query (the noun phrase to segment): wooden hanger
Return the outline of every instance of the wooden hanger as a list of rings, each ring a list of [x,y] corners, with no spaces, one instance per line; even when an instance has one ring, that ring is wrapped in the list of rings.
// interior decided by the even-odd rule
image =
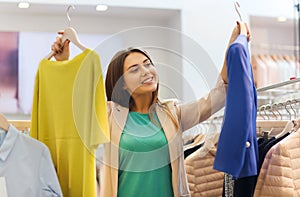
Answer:
[[[291,132],[294,126],[293,121],[292,120],[288,121],[288,122],[285,126],[283,130],[274,137],[277,139],[285,135],[286,133]]]
[[[73,6],[68,6],[67,11],[67,16],[69,23],[69,27],[66,28],[63,32],[64,32],[62,36],[61,35],[62,43],[63,43],[67,40],[68,40],[76,46],[83,51],[87,49],[88,48],[83,45],[82,45],[78,38],[77,33],[74,28],[73,29],[70,25],[71,20],[69,14],[69,9],[72,7],[74,9],[76,8]],[[55,55],[55,52],[53,51],[51,51],[45,58],[49,60]]]
[[[0,113],[0,129],[3,129],[4,131],[8,131],[9,125],[9,124],[7,120],[4,115]]]
[[[282,56],[277,54],[272,54],[271,57],[275,62],[282,60],[283,60]]]
[[[8,122],[16,127],[19,131],[23,132],[25,131],[29,131],[30,127],[31,120],[30,122],[30,120],[8,120]]]
[[[268,135],[271,136],[277,135],[284,130],[289,121],[287,120],[258,120],[256,121],[256,125],[257,135],[262,137],[264,132],[268,132]]]

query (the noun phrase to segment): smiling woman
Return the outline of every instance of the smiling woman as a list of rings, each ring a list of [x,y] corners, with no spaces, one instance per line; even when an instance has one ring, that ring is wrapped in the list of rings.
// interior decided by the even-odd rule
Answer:
[[[137,109],[138,102],[142,101],[143,103],[147,103],[146,106],[150,105],[157,101],[158,87],[158,78],[157,71],[149,55],[144,51],[140,49],[136,48],[130,48],[119,52],[112,58],[107,71],[106,84],[106,92],[108,101],[113,101],[120,104],[125,107],[129,106],[131,110],[135,110],[138,112],[147,113],[149,109]],[[135,100],[136,97],[139,100]]]
[[[127,48],[116,53],[111,60],[109,64],[105,79],[105,85],[107,104],[107,108],[103,108],[103,111],[107,112],[109,125],[110,138],[110,142],[103,144],[103,160],[101,161],[100,192],[100,197],[109,197],[140,196],[141,192],[146,197],[154,196],[159,197],[190,197],[190,194],[184,164],[182,136],[182,132],[187,130],[207,119],[213,114],[221,109],[225,103],[227,84],[228,80],[227,75],[221,72],[218,82],[214,88],[205,96],[188,103],[181,103],[176,99],[161,100],[158,96],[159,83],[157,70],[149,54],[140,48]],[[249,32],[245,23],[239,23],[233,30],[229,44],[233,42],[241,33],[244,39],[248,36]],[[62,46],[62,42],[59,38],[53,43],[52,47],[57,54],[53,57],[63,56],[68,53],[68,42]],[[226,65],[224,62],[222,71],[226,69]],[[247,39],[243,40],[247,43]]]
[[[125,60],[124,65],[123,71],[124,75],[124,88],[130,93],[132,98],[135,103],[132,110],[142,113],[148,113],[148,107],[144,108],[142,107],[147,105],[147,103],[152,103],[152,93],[156,91],[158,84],[158,79],[157,71],[153,64],[147,56],[138,52],[134,52],[129,54]],[[141,101],[142,101],[142,105],[138,106]]]

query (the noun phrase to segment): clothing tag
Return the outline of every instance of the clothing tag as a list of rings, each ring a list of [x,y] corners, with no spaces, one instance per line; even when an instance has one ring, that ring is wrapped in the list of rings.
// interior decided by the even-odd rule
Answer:
[[[8,197],[7,193],[6,184],[5,177],[0,177],[0,196],[3,197]]]

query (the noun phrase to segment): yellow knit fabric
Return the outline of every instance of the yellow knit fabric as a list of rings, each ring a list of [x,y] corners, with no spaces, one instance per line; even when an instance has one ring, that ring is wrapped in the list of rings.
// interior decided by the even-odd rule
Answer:
[[[98,54],[90,49],[87,49],[72,59],[67,61],[52,61],[44,59],[40,61],[35,81],[33,105],[32,110],[30,135],[46,144],[50,150],[60,183],[64,197],[96,197],[95,150],[100,143],[109,142],[110,138],[108,125],[104,84],[100,62]]]

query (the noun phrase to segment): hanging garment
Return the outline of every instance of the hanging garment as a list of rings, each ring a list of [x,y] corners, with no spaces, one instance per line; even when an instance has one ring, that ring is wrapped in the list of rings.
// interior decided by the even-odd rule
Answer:
[[[96,196],[95,151],[99,143],[109,142],[109,135],[105,93],[99,57],[97,53],[89,49],[87,49],[72,59],[67,61],[52,61],[45,59],[41,60],[36,76],[35,83],[30,135],[35,138],[43,142],[49,147],[58,175],[62,190],[64,196],[79,197],[87,196],[92,197]]]
[[[205,141],[203,146],[191,154],[185,159],[184,163],[185,163],[188,182],[189,188],[192,196],[211,197],[218,197],[222,196],[222,192],[223,182],[224,173],[218,171],[213,169],[213,164],[215,156],[216,150],[216,143],[214,143],[209,145],[208,146],[209,142]],[[219,137],[219,132],[214,134],[210,134],[215,140],[216,142]]]
[[[62,197],[62,193],[54,167],[52,162],[50,153],[47,147],[41,142],[19,132],[14,126],[10,125],[9,130],[6,132],[0,129],[1,142],[0,147],[0,177],[4,177],[6,184],[8,197],[25,197],[23,196],[38,197],[44,196],[51,197]]]
[[[194,152],[196,151],[203,146],[203,144],[200,144],[196,145],[188,149],[184,150],[184,157],[185,159]]]
[[[225,173],[224,180],[223,191],[222,196],[225,197],[252,197],[254,194],[255,187],[257,180],[258,175],[252,176],[244,177],[239,179],[233,180],[231,175]],[[258,174],[260,169],[261,157],[264,158],[264,151],[269,150],[268,148],[267,150],[267,145],[270,146],[276,139],[277,138],[273,137],[269,139],[259,138],[258,141],[259,158],[258,169]]]
[[[237,179],[234,180],[232,176],[232,175],[225,173],[224,179],[224,183],[223,188],[222,197],[252,197],[254,193],[254,189],[257,177],[255,176],[249,176]]]
[[[259,146],[259,156],[258,173],[259,173],[264,160],[267,153],[273,146],[282,140],[290,134],[291,133],[286,133],[286,134],[282,136],[279,138],[272,137],[268,142],[268,143],[263,146]]]
[[[188,144],[184,146],[184,158],[186,158],[191,154],[203,146],[205,137],[205,134],[199,134],[195,136],[194,137],[192,143]]]
[[[258,150],[257,146],[256,127],[257,100],[256,89],[254,83],[248,48],[248,42],[246,36],[240,34],[235,41],[229,47],[226,59],[228,78],[228,88],[223,123],[214,164],[214,169],[222,171],[232,175],[234,179],[243,177],[256,175],[257,173]]]
[[[275,136],[272,137],[268,139],[264,139],[266,140],[260,142],[259,144],[258,142],[258,149],[259,157],[258,168],[257,166],[258,170],[258,175],[260,170],[260,169],[262,165],[263,161],[265,157],[265,156],[271,147],[266,148],[267,144],[271,143],[272,141],[276,140]]]
[[[256,87],[259,88],[267,86],[269,80],[268,78],[267,69],[267,65],[260,59],[258,55],[252,55],[251,61],[252,63],[254,76]]]
[[[262,61],[264,62],[267,67],[267,73],[266,73],[268,76],[268,84],[266,85],[270,85],[274,84],[279,83],[279,68],[277,62],[276,62],[272,59],[270,55],[266,54],[262,56],[260,56]]]
[[[300,129],[296,132],[292,133],[282,140],[276,144],[270,149],[265,157],[261,170],[259,174],[255,190],[254,196],[257,197],[268,197],[266,196],[279,197],[286,196],[293,197],[300,196],[300,168],[299,164],[300,156]]]
[[[287,81],[292,77],[295,76],[295,69],[294,71],[293,69],[291,73],[292,66],[285,60],[283,59],[279,59],[275,62],[277,62],[279,70],[279,77],[280,81],[278,82],[282,82]]]

